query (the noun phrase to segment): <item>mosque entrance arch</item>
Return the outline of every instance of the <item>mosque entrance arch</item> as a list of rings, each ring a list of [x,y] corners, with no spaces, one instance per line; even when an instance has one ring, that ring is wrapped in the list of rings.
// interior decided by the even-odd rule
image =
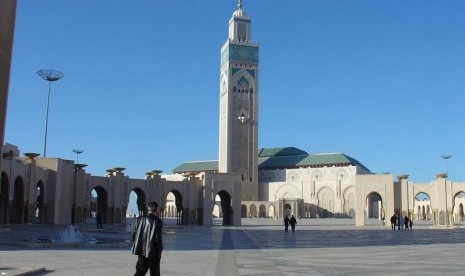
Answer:
[[[231,195],[226,191],[225,190],[221,190],[216,194],[219,198],[220,211],[218,217],[222,218],[222,225],[232,225],[233,223],[232,199]]]
[[[366,199],[367,207],[366,205],[367,211],[367,218],[380,219],[383,217],[383,209],[382,198],[378,193],[374,192],[368,195]]]
[[[23,180],[21,177],[17,177],[14,184],[13,199],[13,200],[10,212],[10,223],[14,223],[18,224],[23,222],[24,214],[24,185]]]
[[[172,189],[166,196],[166,202],[164,211],[164,215],[170,217],[175,217],[176,219],[176,224],[178,225],[182,225],[183,223],[183,200],[181,192],[175,189]]]
[[[95,187],[91,190],[91,208],[90,208],[93,219],[94,217],[95,219],[98,211],[102,212],[103,219],[103,223],[107,223],[108,221],[108,197],[107,192],[103,187],[99,186]]]
[[[34,218],[34,222],[39,224],[43,223],[44,215],[44,207],[45,203],[44,200],[45,196],[45,192],[44,185],[42,181],[39,181],[36,186],[35,197],[35,201],[33,204]]]
[[[432,217],[431,208],[431,199],[429,195],[423,192],[419,192],[415,197],[414,206],[414,219],[416,218],[417,221],[430,221]]]

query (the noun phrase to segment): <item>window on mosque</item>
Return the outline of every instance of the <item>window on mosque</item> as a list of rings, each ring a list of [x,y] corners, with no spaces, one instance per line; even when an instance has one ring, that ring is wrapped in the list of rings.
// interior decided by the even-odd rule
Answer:
[[[244,23],[238,23],[238,29],[237,36],[238,34],[238,39],[241,40],[245,41],[246,39],[246,24]]]

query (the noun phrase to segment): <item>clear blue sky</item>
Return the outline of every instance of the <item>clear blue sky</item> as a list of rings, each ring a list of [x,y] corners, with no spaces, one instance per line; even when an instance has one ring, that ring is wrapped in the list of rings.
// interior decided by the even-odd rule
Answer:
[[[376,173],[408,174],[413,182],[429,182],[447,167],[439,155],[452,154],[449,164],[450,179],[465,182],[465,1],[416,0],[411,1],[243,0],[244,9],[252,18],[252,39],[260,43],[259,147],[295,146],[311,153],[342,152],[357,159]],[[65,78],[52,84],[47,156],[74,160],[72,149],[85,149],[78,161],[88,164],[87,171],[95,175],[104,175],[106,169],[119,166],[127,168],[126,174],[134,178],[143,178],[146,171],[160,169],[168,173],[184,161],[217,159],[220,48],[227,38],[228,22],[237,5],[237,1],[216,0],[194,1],[117,0],[45,1],[19,0],[18,5],[5,141],[19,146],[22,152],[42,152],[47,91],[47,83],[36,75],[37,69],[50,68],[64,72]]]

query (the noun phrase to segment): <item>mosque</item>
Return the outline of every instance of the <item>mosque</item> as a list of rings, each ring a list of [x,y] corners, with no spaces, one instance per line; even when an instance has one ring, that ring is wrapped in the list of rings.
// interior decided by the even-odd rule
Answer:
[[[105,176],[94,176],[84,171],[87,165],[59,158],[44,158],[36,153],[21,153],[18,147],[8,143],[3,145],[14,20],[15,0],[7,0],[0,3],[0,17],[7,22],[0,24],[1,34],[9,34],[0,41],[0,75],[2,84],[0,88],[2,153],[0,160],[0,224],[57,224],[86,223],[98,209],[104,213],[104,223],[125,224],[130,194],[137,193],[138,213],[144,213],[148,201],[159,201],[162,216],[175,216],[178,224],[212,225],[214,218],[221,218],[223,225],[241,225],[241,219],[246,217],[280,219],[291,214],[302,219],[311,218],[354,218],[356,226],[365,226],[367,218],[384,219],[395,213],[418,220],[429,220],[434,227],[449,227],[464,221],[465,182],[453,182],[443,173],[437,174],[435,179],[428,183],[414,183],[408,180],[408,175],[394,176],[390,174],[375,174],[359,161],[343,153],[330,153],[310,154],[304,150],[289,146],[278,148],[258,148],[259,68],[259,45],[251,40],[251,19],[244,10],[240,1],[230,20],[228,37],[221,49],[221,58],[219,92],[220,107],[219,116],[219,153],[218,160],[187,162],[176,167],[170,175],[162,175],[160,170],[148,171],[144,179],[134,179],[124,175],[125,168],[119,167],[108,169]]]

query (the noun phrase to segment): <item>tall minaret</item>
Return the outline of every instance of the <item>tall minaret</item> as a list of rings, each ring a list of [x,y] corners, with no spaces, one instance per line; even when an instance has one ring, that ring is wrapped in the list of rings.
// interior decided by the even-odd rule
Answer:
[[[229,37],[221,49],[220,94],[219,163],[219,172],[232,173],[238,173],[242,175],[244,182],[242,188],[242,200],[258,200],[258,167],[257,163],[258,155],[258,72],[259,50],[258,44],[251,41],[251,21],[248,15],[242,9],[242,1],[239,0],[237,9],[233,14],[229,22]]]

